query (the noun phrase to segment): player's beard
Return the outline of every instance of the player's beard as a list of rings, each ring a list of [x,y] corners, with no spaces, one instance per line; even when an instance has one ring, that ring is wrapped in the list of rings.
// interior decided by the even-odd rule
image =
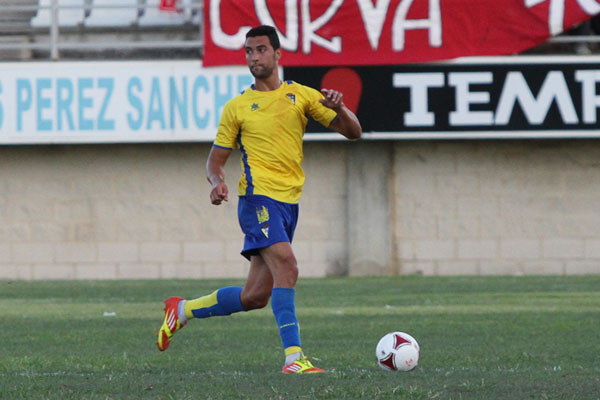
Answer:
[[[252,68],[252,66],[249,68],[252,75],[257,79],[265,79],[271,76],[272,75],[276,64],[275,57],[273,57],[273,66],[267,66],[263,64],[258,64],[261,68],[257,71]]]
[[[253,76],[258,79],[265,79],[272,75],[274,68],[275,67],[267,67],[263,65],[260,66],[263,67],[257,70],[251,67],[250,71]]]

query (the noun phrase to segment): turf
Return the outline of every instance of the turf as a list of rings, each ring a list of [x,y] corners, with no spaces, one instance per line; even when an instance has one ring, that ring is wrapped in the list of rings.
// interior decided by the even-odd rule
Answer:
[[[600,399],[600,276],[544,277],[410,277],[300,279],[296,299],[304,349],[317,366],[327,369],[327,375],[287,376],[280,373],[283,356],[271,308],[201,321],[193,321],[177,334],[170,348],[162,354],[155,346],[155,333],[162,320],[162,299],[175,294],[190,298],[205,294],[221,286],[243,283],[235,280],[170,281],[30,282],[0,281],[0,399],[478,399]],[[375,363],[374,349],[379,337],[392,330],[407,331],[421,344],[421,360],[415,371],[394,373],[381,370]]]

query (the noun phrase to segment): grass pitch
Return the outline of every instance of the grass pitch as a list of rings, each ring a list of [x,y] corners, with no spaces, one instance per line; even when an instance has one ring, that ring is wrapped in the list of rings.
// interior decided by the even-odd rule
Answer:
[[[162,300],[173,294],[196,298],[222,286],[243,283],[231,280],[177,281],[28,282],[0,281],[0,399],[478,399],[600,399],[600,276],[556,277],[413,277],[300,279],[296,299],[304,350],[317,365],[329,371],[326,375],[286,376],[280,373],[283,355],[271,308],[225,317],[191,321],[175,338],[169,349],[162,354],[155,346],[155,334],[162,320]],[[416,370],[406,373],[385,372],[376,365],[374,353],[378,338],[393,330],[407,331],[421,344],[421,360]]]

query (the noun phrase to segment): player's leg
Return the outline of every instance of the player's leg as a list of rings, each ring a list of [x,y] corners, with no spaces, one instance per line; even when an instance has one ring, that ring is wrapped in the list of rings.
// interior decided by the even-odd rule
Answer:
[[[273,280],[271,272],[264,262],[262,258],[258,256],[251,256],[250,270],[244,287],[236,286],[225,287],[217,290],[209,295],[191,300],[182,300],[178,308],[184,312],[182,321],[187,323],[187,319],[229,315],[236,312],[243,311],[248,311],[265,307],[268,303],[273,285]]]
[[[272,274],[260,256],[252,256],[250,269],[245,287],[233,286],[221,288],[208,295],[199,298],[188,300],[178,297],[171,297],[165,300],[165,315],[163,323],[158,333],[157,347],[163,352],[168,347],[174,333],[186,325],[188,320],[195,318],[206,318],[214,316],[225,316],[236,312],[262,308],[268,304],[273,284]]]
[[[157,343],[159,350],[163,351],[167,349],[170,343],[173,334],[187,324],[188,319],[197,318],[206,318],[214,316],[224,316],[245,310],[242,305],[240,296],[242,291],[242,286],[230,286],[218,289],[208,295],[198,298],[190,300],[186,300],[180,297],[169,297],[165,302],[165,315],[163,323],[157,334],[158,338]]]
[[[191,300],[183,300],[179,307],[184,313],[185,318],[184,322],[192,318],[205,318],[215,316],[225,316],[236,312],[257,309],[265,307],[268,303],[273,285],[273,281],[271,273],[261,258],[257,256],[251,256],[250,270],[244,287],[238,286],[233,286],[221,288],[206,296]]]
[[[242,294],[243,288],[239,286],[232,286],[219,289],[208,295],[188,301],[180,297],[171,297],[165,300],[165,314],[163,324],[159,330],[157,344],[160,351],[166,350],[174,333],[186,325],[188,319],[195,318],[205,318],[213,316],[222,316],[249,309],[242,305]],[[256,304],[249,304],[256,296],[256,290],[252,290],[257,282],[268,278],[268,282],[272,287],[272,279],[268,276],[264,275],[269,269],[256,263],[251,261],[252,249],[246,254],[248,243],[253,243],[244,229],[249,220],[256,219],[254,206],[245,201],[244,197],[240,197],[238,204],[238,217],[243,230],[246,235],[242,254],[252,263],[249,276],[250,285],[246,291],[251,296],[246,296],[249,305],[255,308]],[[264,301],[268,302],[269,293]],[[254,224],[250,223],[253,229]]]
[[[240,286],[228,286],[216,290],[210,294],[195,299],[187,300],[182,300],[179,306],[179,314],[184,322],[193,318],[206,318],[216,316],[226,316],[236,312],[245,311],[242,305],[240,295],[243,288]]]
[[[286,354],[286,365],[283,372],[303,373],[324,371],[312,366],[302,354],[297,320],[295,313],[295,292],[294,288],[298,275],[296,260],[291,248],[291,244],[298,216],[298,205],[278,202],[265,196],[253,195],[249,196],[240,196],[238,204],[238,217],[245,236],[243,255],[251,260],[251,269],[255,270],[256,284],[249,280],[242,296],[244,304],[256,302],[256,306],[263,307],[266,303],[270,292],[273,312],[280,328],[280,334]],[[289,371],[284,370],[289,367]]]
[[[321,369],[314,367],[302,353],[298,322],[295,310],[295,286],[298,275],[297,262],[289,242],[279,242],[260,250],[260,255],[271,272],[274,281],[271,297],[271,306],[279,328],[280,335],[286,358],[283,369],[283,373],[312,373],[325,372]]]
[[[295,311],[295,291],[294,287],[298,276],[298,271],[295,257],[293,253],[289,242],[279,242],[260,250],[261,257],[269,268],[273,277],[273,287],[271,295],[271,304],[273,312],[279,328],[280,334],[286,357],[286,365],[295,361],[301,355],[301,346],[298,323]]]
[[[243,307],[248,310],[264,308],[268,304],[273,286],[273,278],[271,272],[261,257],[255,254],[251,259],[250,269],[246,283],[241,293],[241,300]]]

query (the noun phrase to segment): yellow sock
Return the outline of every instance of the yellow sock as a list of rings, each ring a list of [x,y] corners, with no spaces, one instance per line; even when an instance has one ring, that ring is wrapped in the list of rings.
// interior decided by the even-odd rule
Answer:
[[[218,290],[210,294],[196,299],[191,300],[187,300],[185,304],[185,314],[188,319],[196,317],[195,316],[192,310],[196,310],[207,309],[217,304],[218,303],[217,296]]]
[[[286,366],[291,364],[301,357],[302,355],[302,351],[301,347],[297,346],[293,346],[289,347],[284,350],[286,358],[284,363]]]
[[[206,318],[216,316],[225,316],[237,312],[244,311],[241,301],[241,295],[242,287],[231,286],[218,289],[209,295],[195,299],[186,301],[184,308],[186,317],[191,318]]]

